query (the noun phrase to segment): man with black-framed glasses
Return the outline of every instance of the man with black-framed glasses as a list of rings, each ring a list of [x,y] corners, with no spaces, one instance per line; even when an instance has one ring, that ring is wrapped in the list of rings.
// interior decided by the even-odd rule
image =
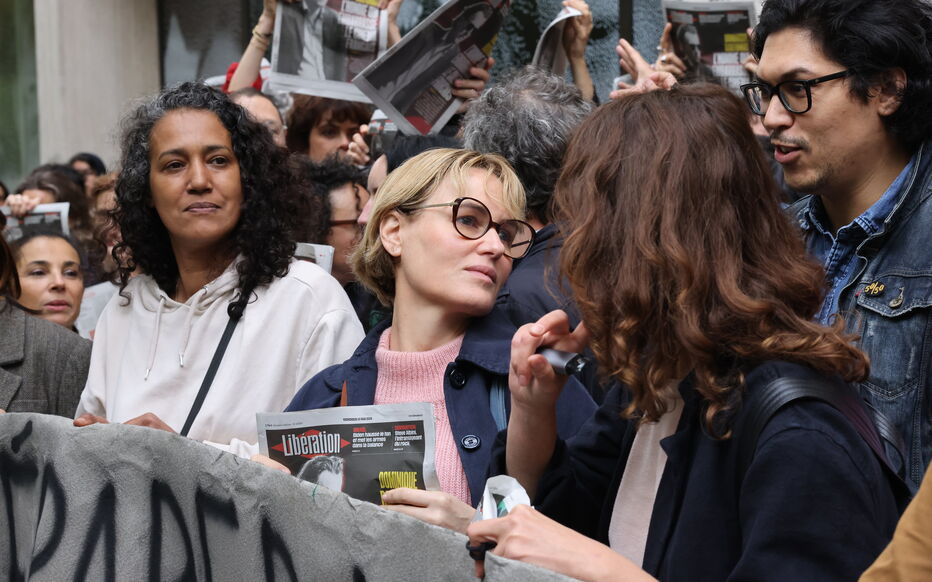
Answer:
[[[878,428],[890,419],[896,430],[886,431],[892,442],[899,435],[904,441],[887,447],[892,462],[913,482],[919,481],[932,455],[932,243],[932,116],[928,105],[932,100],[932,7],[922,0],[767,0],[755,33],[754,51],[759,60],[758,80],[741,87],[751,111],[761,116],[790,189],[808,194],[789,209],[804,233],[809,250],[825,266],[828,290],[817,320],[830,324],[839,312],[871,360],[871,376],[859,389],[874,412]]]

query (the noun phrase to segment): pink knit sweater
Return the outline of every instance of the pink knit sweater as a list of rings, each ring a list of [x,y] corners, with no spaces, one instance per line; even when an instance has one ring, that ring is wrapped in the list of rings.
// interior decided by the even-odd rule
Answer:
[[[429,351],[419,352],[402,352],[389,350],[391,326],[382,333],[376,353],[378,373],[374,399],[374,404],[413,402],[428,402],[432,404],[436,430],[435,462],[441,489],[471,506],[469,486],[452,433],[446,409],[443,389],[445,372],[448,364],[454,361],[460,350],[463,340],[462,336],[445,345]]]

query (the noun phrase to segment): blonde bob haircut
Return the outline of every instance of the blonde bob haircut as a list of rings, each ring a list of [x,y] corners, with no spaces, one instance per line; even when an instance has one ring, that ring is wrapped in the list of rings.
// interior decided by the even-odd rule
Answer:
[[[351,256],[351,267],[358,280],[375,294],[379,301],[386,306],[392,305],[395,291],[395,259],[383,248],[380,237],[380,224],[392,211],[422,205],[440,185],[443,181],[449,178],[455,191],[461,196],[469,196],[466,186],[466,175],[473,169],[482,170],[501,182],[503,195],[499,201],[510,214],[509,218],[524,220],[526,200],[524,189],[514,171],[504,158],[495,154],[482,154],[476,151],[461,149],[439,148],[426,151],[408,160],[389,175],[380,188],[362,239]]]

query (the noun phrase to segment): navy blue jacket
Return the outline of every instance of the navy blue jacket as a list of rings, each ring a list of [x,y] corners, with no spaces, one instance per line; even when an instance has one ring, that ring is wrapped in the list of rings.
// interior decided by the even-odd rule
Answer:
[[[856,248],[857,262],[856,269],[839,296],[839,309],[846,317],[846,329],[860,337],[857,345],[869,355],[871,363],[870,377],[860,385],[861,396],[878,412],[890,419],[900,432],[905,442],[905,459],[900,459],[897,452],[888,446],[888,456],[893,462],[905,465],[905,475],[914,485],[919,483],[932,458],[932,311],[932,140],[928,140],[918,151],[913,169],[882,229],[867,238]],[[789,209],[810,241],[816,231],[808,216],[821,202],[818,197],[810,196],[801,199]]]
[[[459,355],[448,365],[444,381],[444,394],[449,421],[468,482],[473,503],[477,504],[482,495],[497,431],[490,409],[490,390],[495,379],[503,380],[506,387],[510,356],[511,339],[516,329],[497,307],[488,316],[476,319],[466,332]],[[339,405],[343,382],[347,383],[347,406],[373,404],[378,370],[375,355],[381,333],[391,322],[386,320],[375,327],[366,337],[349,360],[320,372],[302,387],[285,411],[290,411],[334,407]],[[569,438],[592,416],[597,407],[580,383],[571,378],[558,402],[558,424],[560,437]],[[510,398],[505,398],[506,409],[510,409]]]
[[[760,434],[755,455],[743,476],[738,475],[736,453],[740,433],[727,440],[712,439],[702,425],[703,406],[699,395],[686,380],[679,388],[686,403],[676,433],[660,442],[669,457],[658,490],[650,523],[643,568],[664,582],[741,581],[855,581],[880,553],[892,536],[904,499],[898,495],[876,456],[843,415],[826,403],[797,400],[778,411]],[[605,543],[617,492],[636,432],[636,422],[619,417],[627,396],[615,387],[590,423],[568,442],[560,441],[539,487],[535,507],[571,528]],[[745,398],[750,398],[775,377],[813,377],[814,371],[798,365],[774,362],[759,366],[747,376]],[[503,472],[504,455],[498,454],[495,468]],[[742,409],[736,411],[732,426],[740,426]]]
[[[578,310],[567,286],[566,280],[560,277],[559,258],[563,240],[554,224],[550,224],[535,233],[534,241],[526,256],[516,261],[512,271],[499,293],[498,302],[516,327],[536,321],[549,312],[559,309],[566,311],[569,316],[571,327],[575,327],[580,321]]]

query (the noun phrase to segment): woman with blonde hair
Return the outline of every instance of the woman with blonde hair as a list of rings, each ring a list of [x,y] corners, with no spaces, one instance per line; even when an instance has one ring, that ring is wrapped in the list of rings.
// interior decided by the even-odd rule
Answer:
[[[515,328],[494,308],[498,291],[510,273],[513,260],[523,257],[533,239],[534,230],[524,221],[524,191],[515,174],[503,158],[467,150],[434,149],[415,156],[389,175],[375,201],[372,216],[351,261],[355,274],[392,312],[392,317],[374,328],[349,360],[315,375],[298,393],[287,410],[302,410],[347,405],[360,405],[423,401],[432,403],[436,424],[436,464],[442,492],[394,489],[382,499],[390,507],[441,526],[464,530],[482,493],[492,446],[499,428],[495,417],[507,418],[507,382],[509,347]],[[573,381],[560,399],[556,420],[561,436],[570,437],[594,410],[594,404],[580,384]],[[491,394],[498,386],[503,396],[501,410],[496,411]]]
[[[708,85],[692,85],[626,97],[602,107],[581,125],[569,146],[554,197],[558,217],[568,229],[561,260],[586,324],[570,332],[564,312],[554,312],[520,329],[512,344],[510,384],[513,411],[501,466],[524,485],[539,512],[523,505],[505,518],[474,523],[468,529],[473,543],[496,544],[493,553],[535,563],[582,580],[722,581],[727,580],[855,580],[892,535],[903,497],[851,382],[867,377],[868,360],[845,333],[842,321],[828,328],[813,321],[824,295],[824,275],[781,210],[776,186],[748,125],[744,105],[724,88]],[[599,411],[571,442],[560,440],[551,420],[562,383],[535,352],[542,345],[578,352],[589,342],[602,368],[623,384],[609,393]],[[808,398],[787,401],[766,420],[766,400],[788,388],[808,387]]]

